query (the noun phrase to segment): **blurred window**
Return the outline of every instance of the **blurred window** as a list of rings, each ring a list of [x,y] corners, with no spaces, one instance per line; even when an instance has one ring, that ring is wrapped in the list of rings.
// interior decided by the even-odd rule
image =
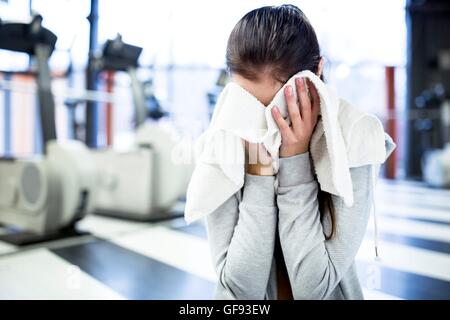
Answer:
[[[121,32],[125,42],[143,47],[140,75],[144,80],[153,75],[156,96],[164,102],[162,106],[172,112],[173,121],[186,122],[187,128],[195,123],[202,130],[208,119],[208,111],[206,93],[216,82],[220,68],[224,67],[225,49],[229,34],[236,22],[247,12],[260,6],[281,4],[286,1],[244,1],[240,0],[218,1],[203,0],[185,1],[99,0],[99,44]],[[356,0],[303,0],[291,2],[303,10],[316,30],[327,64],[325,71],[327,81],[337,89],[339,94],[362,109],[373,112],[381,117],[385,116],[384,68],[387,64],[397,66],[397,83],[398,107],[403,108],[405,85],[406,30],[404,12],[405,0],[360,1]],[[90,10],[90,0],[32,0],[32,10],[44,15],[44,25],[57,34],[58,40],[55,52],[51,59],[52,70],[63,74],[67,69],[72,58],[74,73],[70,80],[59,79],[56,88],[60,94],[68,87],[84,88],[84,69],[87,63],[89,36],[89,24],[86,18]],[[122,95],[120,108],[114,108],[115,134],[129,136],[132,131],[133,110],[131,97],[127,90],[129,83],[126,77],[117,75],[116,79],[117,91]],[[11,0],[6,3],[0,0],[0,16],[4,19],[26,19],[29,15],[29,0]],[[26,56],[0,51],[0,70],[22,70],[28,68],[28,60]],[[69,124],[62,98],[56,102],[59,137],[66,138]],[[0,115],[3,116],[4,98],[0,91]],[[4,141],[3,122],[0,126],[0,141]],[[99,121],[105,121],[101,112]],[[100,136],[104,127],[100,124]]]

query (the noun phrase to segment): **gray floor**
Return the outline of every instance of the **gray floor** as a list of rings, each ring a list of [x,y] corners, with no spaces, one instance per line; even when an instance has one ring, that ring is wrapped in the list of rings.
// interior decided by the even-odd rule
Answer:
[[[72,299],[213,299],[215,274],[211,264],[204,226],[200,222],[186,227],[182,219],[158,224],[139,223],[98,216],[89,216],[79,224],[79,229],[89,231],[91,235],[25,248],[20,248],[0,242],[0,298],[14,299],[19,298]],[[375,261],[373,251],[373,231],[370,223],[366,237],[357,256],[357,264],[360,278],[367,299],[450,299],[450,192],[425,188],[419,184],[403,183],[390,183],[380,182],[377,195],[380,220],[380,245],[381,261]]]

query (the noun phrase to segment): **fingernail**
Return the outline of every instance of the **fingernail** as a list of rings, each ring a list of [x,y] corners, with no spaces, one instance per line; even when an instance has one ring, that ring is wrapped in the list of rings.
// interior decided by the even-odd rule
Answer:
[[[288,95],[291,95],[292,93],[292,88],[289,84],[286,88],[286,91]]]
[[[300,90],[303,90],[304,88],[304,82],[303,78],[298,78],[297,81],[297,83],[300,88]]]

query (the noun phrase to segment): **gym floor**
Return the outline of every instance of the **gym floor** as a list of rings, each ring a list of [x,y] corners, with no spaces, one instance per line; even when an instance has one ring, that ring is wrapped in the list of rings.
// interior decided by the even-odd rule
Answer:
[[[213,299],[215,275],[210,258],[205,227],[200,223],[186,226],[182,218],[155,224],[133,222],[92,215],[80,222],[78,228],[91,234],[21,249],[5,243],[0,243],[0,298],[17,299]],[[373,224],[369,223],[367,233],[357,257],[357,264],[366,299],[450,299],[450,190],[434,190],[415,183],[381,181],[378,187],[377,196],[380,237],[380,260],[375,262],[373,246]]]

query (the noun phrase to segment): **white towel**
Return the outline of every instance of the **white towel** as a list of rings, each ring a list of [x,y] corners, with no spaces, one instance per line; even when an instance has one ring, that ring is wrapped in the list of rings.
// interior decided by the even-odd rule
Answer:
[[[291,78],[277,93],[270,104],[266,107],[251,94],[235,83],[229,83],[222,92],[219,98],[209,127],[198,140],[198,147],[201,151],[188,188],[185,212],[185,218],[188,224],[212,212],[243,186],[245,173],[245,153],[244,140],[254,143],[263,143],[272,157],[275,173],[278,168],[278,153],[281,142],[281,136],[278,127],[271,114],[272,107],[277,105],[283,117],[289,117],[284,95],[284,87],[289,84],[295,88],[295,78],[304,77],[309,78],[316,88],[320,98],[320,117],[310,142],[310,152],[318,182],[322,190],[343,198],[344,202],[347,206],[353,205],[353,188],[349,168],[372,164],[374,169],[373,173],[375,177],[380,166],[395,148],[395,144],[385,132],[379,118],[356,109],[343,100],[337,98],[326,84],[310,71],[302,71]]]

